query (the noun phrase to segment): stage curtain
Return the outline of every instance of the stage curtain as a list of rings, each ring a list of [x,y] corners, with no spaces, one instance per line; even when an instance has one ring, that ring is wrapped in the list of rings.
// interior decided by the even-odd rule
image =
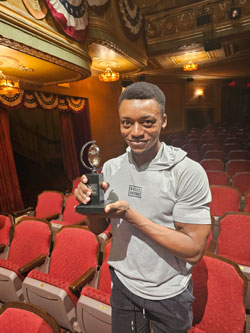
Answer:
[[[75,140],[74,136],[73,127],[71,116],[71,113],[60,112],[60,118],[62,134],[62,149],[64,165],[65,171],[67,175],[67,178],[71,181],[73,180],[80,175],[79,166],[78,161],[79,159],[76,152]]]
[[[7,113],[5,110],[0,109],[0,154],[1,158],[0,169],[0,209],[2,212],[6,212],[10,213],[16,211],[21,210],[24,208],[16,170],[12,147],[10,138],[10,134],[9,121]]]

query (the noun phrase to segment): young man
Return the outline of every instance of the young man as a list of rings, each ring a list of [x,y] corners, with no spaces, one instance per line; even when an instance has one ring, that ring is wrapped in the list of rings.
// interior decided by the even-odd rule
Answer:
[[[91,230],[97,234],[106,229],[110,220],[112,224],[112,246],[109,261],[113,285],[111,298],[112,314],[112,333],[149,332],[149,321],[154,333],[161,332],[168,333],[187,332],[192,323],[192,283],[191,279],[192,265],[198,262],[204,253],[206,241],[210,230],[210,217],[209,204],[211,197],[206,173],[198,163],[186,157],[186,151],[159,142],[160,130],[166,127],[167,119],[165,112],[165,96],[157,86],[146,82],[138,82],[127,87],[121,95],[118,103],[121,133],[128,146],[126,153],[105,163],[103,169],[105,183],[103,183],[106,199],[115,197],[119,200],[107,205],[103,216],[88,216],[88,224]],[[87,185],[86,176],[82,176],[82,180],[75,192],[76,198],[85,205],[91,200],[91,192]]]

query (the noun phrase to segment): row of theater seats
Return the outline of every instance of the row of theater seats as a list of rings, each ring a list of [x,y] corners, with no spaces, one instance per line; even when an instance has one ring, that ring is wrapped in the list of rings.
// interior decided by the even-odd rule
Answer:
[[[44,191],[39,194],[37,198],[37,202],[35,207],[29,207],[21,211],[12,213],[16,222],[24,218],[30,217],[30,218],[34,217],[50,221],[52,228],[55,231],[66,225],[78,224],[85,225],[85,216],[75,212],[75,206],[79,204],[72,193],[64,193],[57,191],[53,191]]]
[[[82,327],[81,308],[81,293],[85,292],[83,287],[88,285],[97,288],[99,284],[100,267],[106,263],[109,252],[110,244],[110,240],[103,243],[103,239],[95,235],[91,232],[86,227],[78,225],[70,226],[63,226],[59,231],[53,233],[49,222],[37,219],[24,219],[16,224],[12,223],[11,216],[5,215],[1,215],[0,221],[6,226],[1,229],[9,240],[7,240],[7,246],[2,246],[2,251],[0,261],[0,301],[5,303],[8,302],[26,302],[42,308],[50,314],[60,326],[72,331],[85,331]],[[111,283],[109,283],[109,295],[111,290]],[[106,266],[106,276],[108,271]],[[78,311],[79,316],[75,315]]]
[[[111,243],[110,239],[105,242],[101,251],[100,240],[96,236],[83,226],[63,226],[52,238],[51,225],[47,222],[29,219],[21,221],[13,226],[12,239],[9,246],[7,259],[0,259],[0,300],[8,306],[9,302],[17,301],[40,309],[50,315],[60,327],[74,332],[99,333],[111,333],[111,309],[110,304],[111,282],[107,260],[109,255]],[[249,328],[250,323],[245,311],[246,296],[249,307],[249,295],[247,291],[248,280],[246,275],[249,264],[250,245],[249,238],[250,214],[242,213],[228,214],[219,220],[220,229],[219,234],[210,236],[209,251],[216,250],[217,255],[207,251],[203,258],[193,269],[194,301],[194,318],[193,325],[189,332],[211,332],[215,333],[244,332],[245,326]],[[46,333],[51,331],[30,331],[25,332],[39,332]],[[13,332],[20,332],[11,326]],[[0,316],[0,332],[1,330],[1,314]],[[11,218],[5,215],[5,219]]]

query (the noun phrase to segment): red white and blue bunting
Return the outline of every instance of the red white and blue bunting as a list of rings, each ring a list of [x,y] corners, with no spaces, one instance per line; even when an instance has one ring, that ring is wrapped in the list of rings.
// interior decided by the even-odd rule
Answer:
[[[86,30],[88,23],[87,5],[86,0],[46,0],[46,1],[51,12],[54,17],[59,23],[62,27],[65,33],[69,36],[78,41],[84,41],[86,37]]]
[[[134,37],[139,37],[139,35],[142,29],[143,21],[143,16],[140,9],[133,1],[129,0],[118,0],[119,4],[119,8],[122,19],[122,21],[124,25],[125,31]]]
[[[9,109],[17,109],[23,106],[30,109],[34,109],[39,108],[47,110],[52,110],[57,109],[61,112],[67,112],[71,111],[76,113],[85,111],[87,106],[87,102],[86,98],[67,96],[57,95],[48,93],[36,92],[27,92],[21,91],[20,93],[12,95],[6,96],[8,95],[0,95],[0,106]]]

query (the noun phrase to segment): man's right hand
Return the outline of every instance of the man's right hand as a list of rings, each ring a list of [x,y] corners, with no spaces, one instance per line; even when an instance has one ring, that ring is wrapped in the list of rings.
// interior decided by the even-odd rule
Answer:
[[[82,175],[81,178],[81,180],[78,185],[74,192],[74,195],[79,202],[85,204],[87,204],[91,199],[91,194],[92,194],[91,190],[88,186],[87,184],[88,182],[86,175]],[[104,190],[105,191],[107,190],[109,186],[108,183],[104,182],[103,181],[100,185]]]

